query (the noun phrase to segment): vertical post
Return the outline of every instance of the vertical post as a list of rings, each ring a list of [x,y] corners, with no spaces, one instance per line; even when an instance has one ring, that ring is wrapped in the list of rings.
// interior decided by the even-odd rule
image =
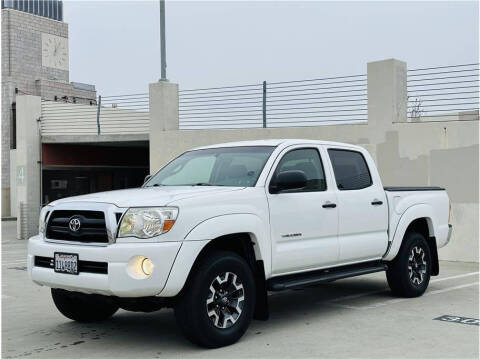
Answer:
[[[161,77],[160,81],[167,81],[166,72],[166,47],[165,24],[165,0],[160,0],[160,34],[161,56]]]
[[[267,85],[266,81],[263,81],[263,105],[262,109],[263,115],[263,128],[266,128],[267,126],[266,108],[266,101],[267,89]]]
[[[368,125],[371,131],[371,139],[372,143],[380,143],[384,141],[386,132],[391,130],[393,122],[407,122],[407,67],[405,62],[393,59],[371,62],[367,64],[368,110]]]
[[[37,121],[41,115],[41,99],[39,96],[21,95],[16,97],[17,111],[17,125],[16,174],[16,178],[11,180],[16,180],[16,199],[18,204],[23,203],[23,208],[18,213],[22,220],[17,221],[17,238],[24,239],[38,233],[38,219],[41,203],[41,189],[39,184],[41,183],[41,171],[40,155],[41,140]]]
[[[99,136],[101,132],[100,127],[100,119],[101,101],[101,95],[98,96],[97,113],[97,133]]]
[[[160,81],[149,85],[149,108],[150,130],[149,136],[150,160],[150,173],[154,173],[159,168],[165,164],[173,156],[177,155],[175,149],[171,149],[165,143],[166,131],[179,131],[179,107],[178,84],[166,81]]]
[[[39,165],[39,181],[40,187],[39,196],[40,194],[39,201],[40,205],[39,210],[40,208],[40,211],[43,206],[43,163],[42,142],[42,135],[41,124],[42,118],[41,116],[37,119],[38,129],[39,147],[38,151],[39,155],[39,159],[37,162]]]

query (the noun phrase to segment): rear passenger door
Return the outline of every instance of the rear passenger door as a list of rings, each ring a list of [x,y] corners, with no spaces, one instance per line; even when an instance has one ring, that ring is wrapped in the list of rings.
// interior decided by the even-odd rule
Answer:
[[[368,154],[355,149],[326,147],[329,156],[336,183],[339,224],[338,232],[339,246],[339,262],[346,263],[376,259],[381,258],[387,249],[388,241],[388,208],[386,200],[386,195],[376,171],[370,171],[369,168],[375,168],[373,161]]]

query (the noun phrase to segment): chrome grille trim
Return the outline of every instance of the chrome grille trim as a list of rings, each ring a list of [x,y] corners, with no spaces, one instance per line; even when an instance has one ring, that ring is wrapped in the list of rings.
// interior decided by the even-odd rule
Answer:
[[[81,201],[73,201],[69,202],[64,202],[54,205],[52,209],[47,215],[46,222],[48,225],[52,213],[57,210],[80,211],[96,211],[104,213],[106,230],[108,242],[86,242],[69,240],[51,239],[46,236],[47,231],[45,231],[44,240],[47,242],[71,245],[94,246],[106,246],[116,242],[116,235],[119,224],[117,221],[117,213],[121,213],[122,215],[126,212],[128,208],[122,208],[110,203],[105,203]]]

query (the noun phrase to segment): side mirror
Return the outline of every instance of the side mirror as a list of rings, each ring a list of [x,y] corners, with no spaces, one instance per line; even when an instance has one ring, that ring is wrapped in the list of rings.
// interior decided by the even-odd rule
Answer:
[[[146,176],[144,180],[144,184],[153,176],[149,174],[149,175]]]
[[[269,189],[270,193],[278,193],[285,190],[300,189],[306,187],[307,183],[307,178],[304,172],[299,170],[291,170],[289,171],[285,171],[278,174],[275,179],[270,185]]]

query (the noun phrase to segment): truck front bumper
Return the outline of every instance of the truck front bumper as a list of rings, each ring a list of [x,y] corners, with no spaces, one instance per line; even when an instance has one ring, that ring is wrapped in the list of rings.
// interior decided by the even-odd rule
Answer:
[[[166,284],[175,259],[181,248],[183,242],[135,243],[116,243],[105,246],[96,246],[63,244],[46,242],[39,235],[29,239],[27,264],[30,278],[37,284],[50,287],[89,293],[127,297],[135,297],[154,296],[161,293]],[[87,271],[82,271],[80,266],[78,275],[59,273],[55,272],[53,266],[54,252],[77,254],[80,262],[85,261],[103,264],[107,269],[102,273],[94,273]],[[139,272],[140,268],[135,268],[139,265],[137,258],[148,257],[153,263],[153,272],[148,276]],[[44,264],[40,267],[38,260],[41,256]],[[52,260],[50,267],[48,267],[48,258]],[[35,257],[39,257],[36,264]]]

